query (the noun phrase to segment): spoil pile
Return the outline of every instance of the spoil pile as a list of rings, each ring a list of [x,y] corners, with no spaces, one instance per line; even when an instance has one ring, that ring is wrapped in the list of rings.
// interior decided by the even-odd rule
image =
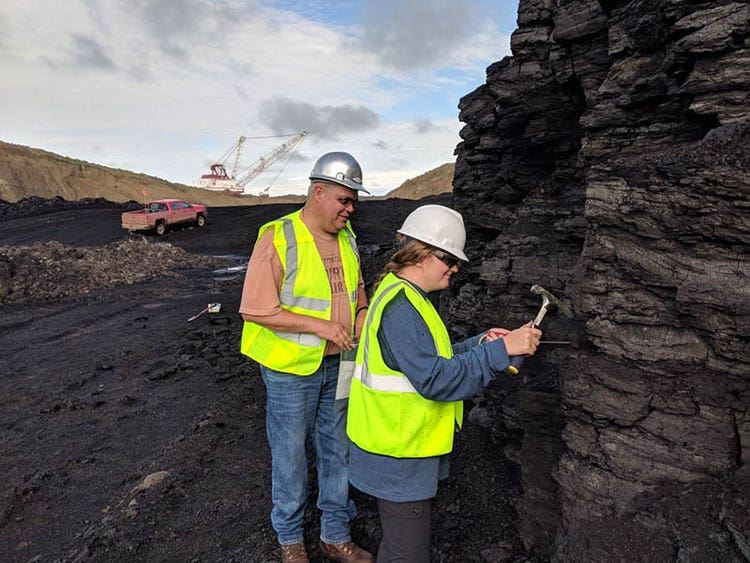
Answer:
[[[189,254],[183,249],[166,242],[153,242],[142,238],[118,241],[102,247],[78,247],[68,246],[56,241],[40,242],[22,246],[0,246],[0,304],[19,303],[53,300],[77,296],[121,284],[131,284],[155,278],[173,278],[183,275],[175,269],[198,268],[217,268],[226,265],[226,261],[218,258]]]

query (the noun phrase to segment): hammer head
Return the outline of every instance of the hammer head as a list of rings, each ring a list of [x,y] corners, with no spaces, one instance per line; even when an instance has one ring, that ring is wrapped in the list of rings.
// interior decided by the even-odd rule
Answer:
[[[573,318],[573,314],[570,307],[555,297],[555,296],[538,284],[534,284],[530,289],[531,293],[542,296],[542,308],[547,309],[551,305],[556,306],[559,311],[569,318]]]

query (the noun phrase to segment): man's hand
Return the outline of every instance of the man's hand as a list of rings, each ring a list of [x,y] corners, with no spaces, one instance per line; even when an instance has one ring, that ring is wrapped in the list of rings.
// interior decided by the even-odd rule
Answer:
[[[332,342],[343,349],[349,350],[354,347],[354,343],[348,331],[339,323],[322,319],[318,319],[318,323],[316,325],[315,334],[321,338]]]
[[[270,329],[298,333],[314,334],[321,338],[332,342],[343,349],[351,349],[353,345],[352,339],[348,332],[341,324],[334,322],[281,309],[276,315],[262,316],[241,315],[244,320],[257,323]]]

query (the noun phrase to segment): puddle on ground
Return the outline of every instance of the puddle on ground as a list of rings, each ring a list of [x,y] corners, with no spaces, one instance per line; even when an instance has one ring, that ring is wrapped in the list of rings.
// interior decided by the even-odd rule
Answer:
[[[221,255],[215,257],[238,262],[238,265],[218,269],[213,271],[213,279],[216,281],[232,281],[243,275],[247,268],[247,263],[248,259],[246,256],[238,255]]]

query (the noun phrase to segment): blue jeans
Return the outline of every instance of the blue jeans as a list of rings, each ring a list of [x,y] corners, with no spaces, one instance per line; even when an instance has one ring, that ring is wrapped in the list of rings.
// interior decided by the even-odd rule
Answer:
[[[356,509],[349,497],[348,464],[348,440],[346,434],[346,400],[334,400],[338,377],[339,360],[338,355],[325,357],[319,369],[310,376],[302,376],[276,371],[261,365],[261,374],[267,390],[267,434],[272,456],[272,502],[271,521],[281,545],[303,542],[303,519],[309,492],[306,447],[306,438],[311,435],[316,458],[319,490],[317,505],[321,512],[321,539],[328,543],[340,543],[350,541],[349,521],[356,515]]]

